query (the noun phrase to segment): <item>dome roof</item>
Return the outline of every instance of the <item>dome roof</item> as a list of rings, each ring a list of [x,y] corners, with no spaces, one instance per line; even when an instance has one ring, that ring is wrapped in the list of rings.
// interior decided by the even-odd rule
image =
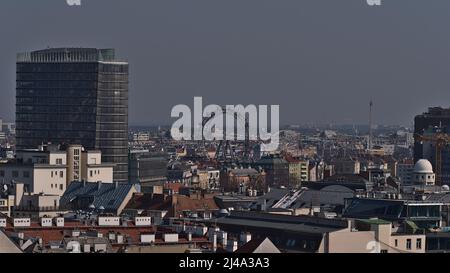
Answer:
[[[433,169],[432,165],[428,160],[424,159],[419,159],[421,160],[418,160],[414,167],[414,173],[433,173]]]

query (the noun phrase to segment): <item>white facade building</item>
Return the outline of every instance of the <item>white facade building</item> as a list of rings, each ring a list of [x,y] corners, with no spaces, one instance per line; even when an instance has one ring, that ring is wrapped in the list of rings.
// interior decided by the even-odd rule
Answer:
[[[16,184],[24,184],[24,193],[55,195],[61,196],[72,181],[79,181],[84,180],[88,182],[94,182],[101,181],[105,183],[113,183],[113,164],[105,164],[101,162],[101,152],[97,151],[84,151],[83,147],[78,145],[70,146],[65,150],[61,150],[59,146],[55,145],[42,145],[38,149],[17,151],[15,160],[6,163],[0,164],[0,181],[7,185]]]
[[[432,165],[428,160],[424,159],[419,159],[421,160],[418,160],[414,167],[412,178],[413,182],[413,184],[418,185],[422,185],[431,186],[435,185],[435,174],[433,171]]]

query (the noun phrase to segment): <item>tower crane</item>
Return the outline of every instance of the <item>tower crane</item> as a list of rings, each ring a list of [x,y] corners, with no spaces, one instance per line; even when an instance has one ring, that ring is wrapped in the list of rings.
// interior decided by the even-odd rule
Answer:
[[[423,136],[425,135],[423,135],[415,134],[415,138],[416,142],[422,142],[426,141],[431,142],[435,145],[435,158],[436,178],[436,184],[440,186],[441,186],[442,182],[442,151],[445,146],[449,144],[450,144],[450,135],[445,133],[436,133],[432,135]]]

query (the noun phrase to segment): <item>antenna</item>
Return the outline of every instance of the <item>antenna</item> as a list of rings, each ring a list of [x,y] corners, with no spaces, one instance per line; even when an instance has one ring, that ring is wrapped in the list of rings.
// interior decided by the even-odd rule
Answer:
[[[369,151],[372,150],[372,129],[373,125],[372,124],[373,120],[372,119],[372,114],[373,102],[374,101],[370,100],[369,107],[369,132],[368,149]]]

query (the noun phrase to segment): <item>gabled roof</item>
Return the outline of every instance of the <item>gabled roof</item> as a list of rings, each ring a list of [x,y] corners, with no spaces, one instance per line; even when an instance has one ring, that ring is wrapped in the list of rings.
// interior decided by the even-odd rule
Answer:
[[[146,194],[138,193],[133,196],[124,209],[156,210],[165,210],[172,214],[174,208],[176,211],[176,215],[184,211],[215,211],[219,209],[213,197],[203,198],[205,197],[195,198],[183,195],[177,194],[169,196],[162,194]]]
[[[171,201],[169,198],[165,198],[165,195],[161,194],[151,194],[135,193],[128,203],[125,208],[126,209],[150,210],[169,210],[171,206]]]
[[[3,232],[5,231],[0,230],[0,253],[22,253],[21,249]]]
[[[274,245],[270,239],[266,237],[267,238],[261,238],[253,239],[236,250],[235,253],[265,253],[263,254],[270,253],[281,253],[279,249]]]

